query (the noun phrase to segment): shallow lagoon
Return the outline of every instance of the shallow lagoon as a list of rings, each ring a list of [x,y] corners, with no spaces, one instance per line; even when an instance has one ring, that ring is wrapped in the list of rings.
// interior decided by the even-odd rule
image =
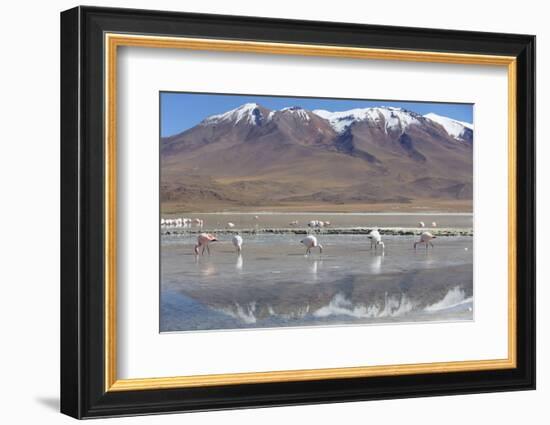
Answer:
[[[435,248],[413,250],[413,243],[417,236],[384,236],[386,247],[384,254],[370,250],[369,240],[363,235],[318,234],[318,238],[325,248],[322,255],[316,251],[306,258],[300,241],[304,236],[292,234],[259,234],[245,235],[242,255],[237,255],[231,243],[231,234],[218,233],[219,242],[211,244],[211,256],[194,256],[193,249],[197,234],[165,235],[161,236],[161,294],[160,331],[220,330],[225,329],[391,323],[404,322],[473,320],[473,238],[468,236],[454,236],[440,237],[434,240]],[[344,217],[352,226],[373,224],[353,220],[371,220],[373,215]],[[458,227],[457,218],[467,227],[471,216],[448,216],[449,226]],[[285,215],[269,215],[274,222],[266,225],[275,226],[292,219]],[[383,224],[396,222],[396,226],[408,225],[400,217],[384,217]],[[251,214],[241,221],[243,228],[248,228],[255,215]],[[208,224],[216,229],[218,222],[207,221],[204,230],[209,231]],[[416,217],[406,217],[414,223],[420,219]],[[433,220],[445,223],[440,216]],[[236,225],[240,222],[231,216]],[[261,222],[266,216],[259,215]],[[381,222],[379,215],[376,224]]]
[[[294,227],[299,228],[306,228],[309,221],[313,220],[330,221],[330,228],[377,227],[416,228],[421,221],[425,223],[426,227],[431,227],[432,222],[436,222],[437,228],[472,229],[473,225],[473,215],[465,213],[450,214],[428,213],[419,214],[409,213],[396,214],[378,213],[269,213],[262,212],[250,213],[228,213],[193,213],[178,215],[178,217],[197,218],[204,220],[204,228],[209,231],[226,229],[228,223],[235,224],[234,229],[274,229]],[[197,226],[189,226],[188,230],[193,230]],[[291,226],[291,222],[297,222],[296,225]],[[164,217],[176,217],[168,215]]]

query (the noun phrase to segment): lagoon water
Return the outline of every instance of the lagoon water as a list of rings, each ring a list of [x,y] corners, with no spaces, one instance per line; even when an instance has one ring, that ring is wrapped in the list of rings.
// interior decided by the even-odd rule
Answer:
[[[195,256],[193,252],[197,234],[191,230],[178,235],[161,235],[161,291],[160,332],[282,327],[320,326],[409,322],[473,320],[473,238],[469,236],[451,236],[439,237],[433,241],[435,247],[427,250],[423,247],[413,250],[413,243],[419,236],[384,236],[385,252],[371,250],[369,239],[364,235],[334,234],[319,233],[317,237],[324,247],[322,255],[316,250],[308,257],[299,241],[304,237],[293,233],[273,234],[260,232],[244,235],[243,253],[239,256],[231,243],[231,233],[218,232],[219,241],[211,244],[211,255]],[[260,220],[254,219],[254,214],[218,215],[215,220],[203,213],[206,222],[204,231],[221,228],[220,223],[231,221],[247,230],[254,221],[260,221],[262,228],[279,227],[293,220],[324,219],[339,227],[377,225],[390,227],[413,226],[420,220],[437,222],[452,228],[472,228],[472,215],[419,216],[339,214],[329,218],[327,214],[311,216],[284,214],[259,215]]]
[[[424,221],[427,227],[431,227],[431,222],[436,222],[438,228],[472,229],[473,225],[473,215],[466,213],[447,214],[431,213],[313,213],[268,213],[264,212],[246,213],[226,212],[222,213],[207,213],[187,214],[188,218],[200,218],[204,220],[204,230],[227,229],[227,222],[235,225],[234,229],[267,229],[288,228],[292,222],[298,222],[297,227],[307,227],[307,223],[311,220],[329,221],[332,228],[366,227],[401,227],[408,228],[417,227],[420,221]]]

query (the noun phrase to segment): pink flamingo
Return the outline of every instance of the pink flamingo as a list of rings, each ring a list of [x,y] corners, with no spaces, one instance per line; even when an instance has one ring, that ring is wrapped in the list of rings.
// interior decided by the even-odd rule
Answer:
[[[214,235],[205,233],[200,233],[202,234],[199,234],[197,239],[197,243],[194,247],[194,249],[195,255],[199,255],[199,250],[202,246],[202,255],[204,255],[205,248],[210,256],[210,254],[209,243],[217,241],[217,239]]]
[[[321,244],[318,244],[316,236],[310,235],[306,237],[300,242],[307,248],[306,252],[306,256],[307,255],[311,253],[311,249],[316,247],[319,248],[320,253],[322,253],[323,247]]]
[[[420,244],[425,244],[426,248],[426,250],[428,249],[428,245],[432,246],[432,248],[434,247],[433,242],[432,244],[431,240],[436,238],[436,236],[435,236],[429,232],[423,232],[420,236],[420,240],[414,243],[414,249],[416,249],[417,245]]]

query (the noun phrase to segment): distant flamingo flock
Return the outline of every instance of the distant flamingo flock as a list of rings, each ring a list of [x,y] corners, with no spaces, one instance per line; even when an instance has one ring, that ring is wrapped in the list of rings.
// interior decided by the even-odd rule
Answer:
[[[161,218],[161,227],[166,228],[172,227],[179,228],[183,228],[190,227],[194,224],[202,228],[204,224],[204,220],[197,218],[193,219],[184,217],[168,219]]]
[[[193,218],[182,217],[178,218],[161,218],[161,227],[166,228],[188,228],[194,225],[201,229],[204,225],[204,220],[199,218]],[[195,255],[202,255],[206,252],[210,255],[210,243],[220,241],[215,234],[205,233],[201,232],[197,238],[197,242],[194,246],[194,251]],[[380,250],[383,254],[386,246],[382,240],[382,236],[379,230],[373,228],[367,236],[370,242],[370,249],[376,251]],[[300,242],[306,249],[305,255],[310,255],[313,249],[318,249],[321,255],[323,251],[323,246],[314,235],[310,234],[303,238]],[[418,246],[424,245],[426,251],[430,247],[434,248],[433,240],[437,237],[428,231],[422,231],[419,236],[419,239],[414,242],[413,247],[416,250]],[[237,253],[241,254],[243,247],[244,239],[238,232],[232,237],[231,241]],[[306,224],[311,229],[318,229],[331,225],[330,221],[312,220]],[[227,222],[226,228],[231,229],[235,228],[235,224],[231,222]],[[299,220],[294,220],[289,223],[290,226],[299,226]],[[426,224],[421,220],[418,224],[418,228],[425,228]],[[438,226],[435,221],[430,224],[434,228]],[[254,215],[254,220],[258,221],[259,217]]]

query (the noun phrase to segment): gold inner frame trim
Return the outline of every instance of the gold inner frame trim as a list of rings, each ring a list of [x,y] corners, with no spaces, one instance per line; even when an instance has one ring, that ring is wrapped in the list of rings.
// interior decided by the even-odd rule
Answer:
[[[517,81],[515,57],[456,53],[364,48],[320,45],[171,37],[106,33],[104,41],[105,51],[105,141],[105,283],[105,368],[104,373],[105,391],[126,391],[279,382],[403,375],[423,373],[440,373],[491,370],[515,368],[517,364],[516,345],[516,284],[517,253],[516,240],[516,152],[516,89]],[[508,77],[508,357],[503,359],[352,367],[221,374],[123,379],[117,379],[116,268],[117,262],[116,193],[117,79],[117,49],[122,46],[131,47],[162,48],[268,54],[332,57],[361,59],[501,66],[507,67]]]

